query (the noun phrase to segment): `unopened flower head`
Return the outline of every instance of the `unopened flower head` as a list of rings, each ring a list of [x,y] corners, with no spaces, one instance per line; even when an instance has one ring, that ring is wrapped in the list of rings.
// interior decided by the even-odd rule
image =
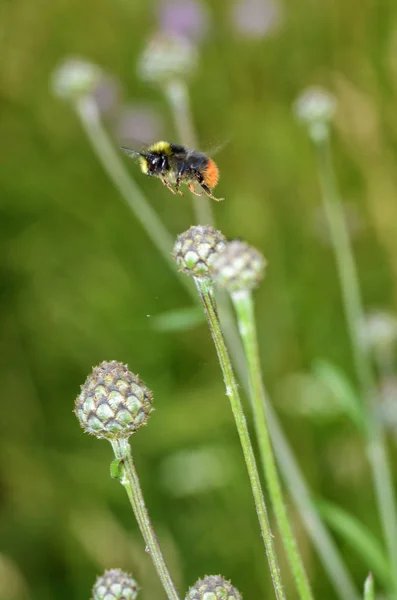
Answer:
[[[132,576],[118,569],[114,569],[110,570],[107,570],[102,576],[98,577],[92,591],[93,595],[93,600],[136,600],[138,593],[138,587],[136,582],[132,577]]]
[[[60,64],[52,74],[51,83],[52,90],[55,95],[67,100],[75,100],[82,96],[92,93],[98,85],[102,76],[102,72],[100,68],[94,64],[84,60],[75,58],[69,58]]]
[[[189,275],[199,278],[211,278],[212,265],[217,254],[224,249],[226,243],[226,239],[222,233],[210,226],[205,226],[200,225],[190,227],[190,229],[178,236],[174,248],[173,254],[179,269]]]
[[[320,87],[313,86],[307,89],[299,96],[294,105],[294,111],[298,119],[308,127],[311,137],[318,140],[328,136],[328,127],[334,116],[336,111],[336,98],[328,91]]]
[[[197,52],[195,46],[184,37],[180,36],[163,34],[157,34],[148,44],[144,50],[138,63],[138,75],[145,81],[153,83],[164,84],[176,79],[184,79],[190,76],[196,68],[198,60]]]
[[[197,581],[194,586],[190,587],[185,600],[242,600],[242,597],[239,591],[228,581],[219,575],[211,575]]]
[[[116,361],[105,361],[93,369],[92,373],[88,376],[75,403],[75,413],[82,427],[86,432],[94,435],[99,438],[116,439],[127,438],[146,423],[152,410],[153,394],[143,383],[138,376],[129,371],[128,366]]]
[[[212,267],[212,272],[214,281],[230,293],[241,291],[249,291],[258,286],[264,275],[266,262],[262,254],[257,250],[244,242],[238,240],[234,240],[226,244],[225,248],[215,257]]]

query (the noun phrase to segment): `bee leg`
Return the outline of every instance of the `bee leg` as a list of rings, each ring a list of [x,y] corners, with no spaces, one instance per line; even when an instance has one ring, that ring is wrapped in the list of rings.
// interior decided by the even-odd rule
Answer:
[[[208,197],[217,201],[222,201],[225,199],[223,198],[218,198],[212,195],[212,193],[209,187],[205,184],[204,179],[199,171],[196,171],[196,177],[199,184],[205,193]]]
[[[179,175],[176,179],[175,190],[176,193],[183,196],[184,195],[182,191],[178,188],[180,188],[181,178]]]
[[[166,179],[162,178],[160,178],[161,182],[175,195],[177,193],[171,185]]]
[[[197,192],[194,187],[194,184],[190,183],[189,185],[188,183],[188,187],[191,192],[195,195],[197,196],[201,196],[202,194]]]

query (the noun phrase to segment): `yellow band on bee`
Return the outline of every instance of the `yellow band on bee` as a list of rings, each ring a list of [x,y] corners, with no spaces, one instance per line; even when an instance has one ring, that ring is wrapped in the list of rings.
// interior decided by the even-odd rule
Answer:
[[[139,163],[142,173],[147,174],[148,174],[148,166],[147,159],[144,157],[140,157],[139,162]]]
[[[164,153],[168,155],[172,155],[171,144],[168,142],[164,141],[160,141],[148,147],[147,152],[160,153]]]

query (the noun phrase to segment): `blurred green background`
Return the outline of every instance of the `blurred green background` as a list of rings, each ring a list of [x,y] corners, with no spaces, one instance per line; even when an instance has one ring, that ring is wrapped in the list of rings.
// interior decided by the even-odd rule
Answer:
[[[338,108],[333,137],[335,162],[367,309],[394,312],[396,299],[397,224],[397,5],[388,0],[275,2],[256,0],[189,2],[3,0],[0,10],[1,327],[2,432],[0,442],[0,600],[87,599],[96,576],[105,568],[120,567],[133,573],[142,588],[141,599],[164,597],[122,488],[109,477],[111,445],[83,434],[72,412],[74,399],[92,366],[103,360],[122,360],[154,390],[156,410],[147,427],[131,439],[144,493],[160,542],[181,593],[199,577],[218,572],[231,579],[247,598],[273,596],[243,459],[210,336],[204,323],[176,329],[168,313],[193,306],[179,276],[156,250],[98,162],[71,106],[52,95],[49,80],[58,63],[69,56],[80,56],[99,65],[107,75],[98,94],[104,125],[117,144],[130,140],[131,148],[163,137],[179,143],[170,109],[161,91],[137,78],[136,64],[153,33],[182,27],[198,47],[199,65],[189,81],[193,118],[201,150],[226,143],[216,157],[222,175],[216,193],[227,201],[212,204],[217,225],[227,237],[241,237],[262,250],[269,262],[265,281],[255,295],[265,381],[289,439],[316,498],[335,503],[359,518],[377,537],[381,535],[363,442],[348,419],[340,412],[326,385],[313,375],[312,364],[322,358],[356,385],[334,260],[324,216],[313,151],[305,131],[294,119],[291,105],[306,85],[321,84],[336,94]],[[144,177],[133,162],[121,158],[174,237],[194,223],[190,193],[175,198],[157,181]],[[319,599],[336,597],[293,507],[289,505],[310,578]],[[386,372],[380,374],[392,459],[395,463],[396,385],[392,360]],[[360,589],[369,568],[346,541],[336,533],[335,539]],[[286,591],[296,597],[285,562],[281,559]]]

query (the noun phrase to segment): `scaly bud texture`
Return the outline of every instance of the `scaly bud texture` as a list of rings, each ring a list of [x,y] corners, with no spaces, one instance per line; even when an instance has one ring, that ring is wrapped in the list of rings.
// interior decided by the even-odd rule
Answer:
[[[99,366],[95,367],[82,386],[80,395],[76,398],[75,407],[75,413],[83,429],[99,438],[116,439],[127,438],[146,423],[152,410],[153,393],[142,383],[138,376],[129,371],[127,365],[114,361],[104,361]]]
[[[212,272],[214,280],[217,284],[224,288],[230,293],[241,291],[249,291],[258,286],[263,277],[266,261],[260,252],[242,241],[235,240],[226,244],[225,248],[217,254],[212,265]]]
[[[213,262],[217,254],[223,250],[226,244],[226,239],[222,233],[209,226],[198,225],[190,227],[190,229],[178,236],[173,251],[174,258],[180,270],[189,275],[199,278],[207,278],[211,277],[211,271]]]
[[[191,587],[188,592],[185,600],[242,600],[242,597],[239,591],[228,581],[219,575],[211,575],[197,581],[194,586]]]
[[[136,581],[128,574],[118,569],[112,569],[105,572],[102,576],[98,577],[92,591],[93,595],[93,600],[135,600],[138,594],[138,587]]]

